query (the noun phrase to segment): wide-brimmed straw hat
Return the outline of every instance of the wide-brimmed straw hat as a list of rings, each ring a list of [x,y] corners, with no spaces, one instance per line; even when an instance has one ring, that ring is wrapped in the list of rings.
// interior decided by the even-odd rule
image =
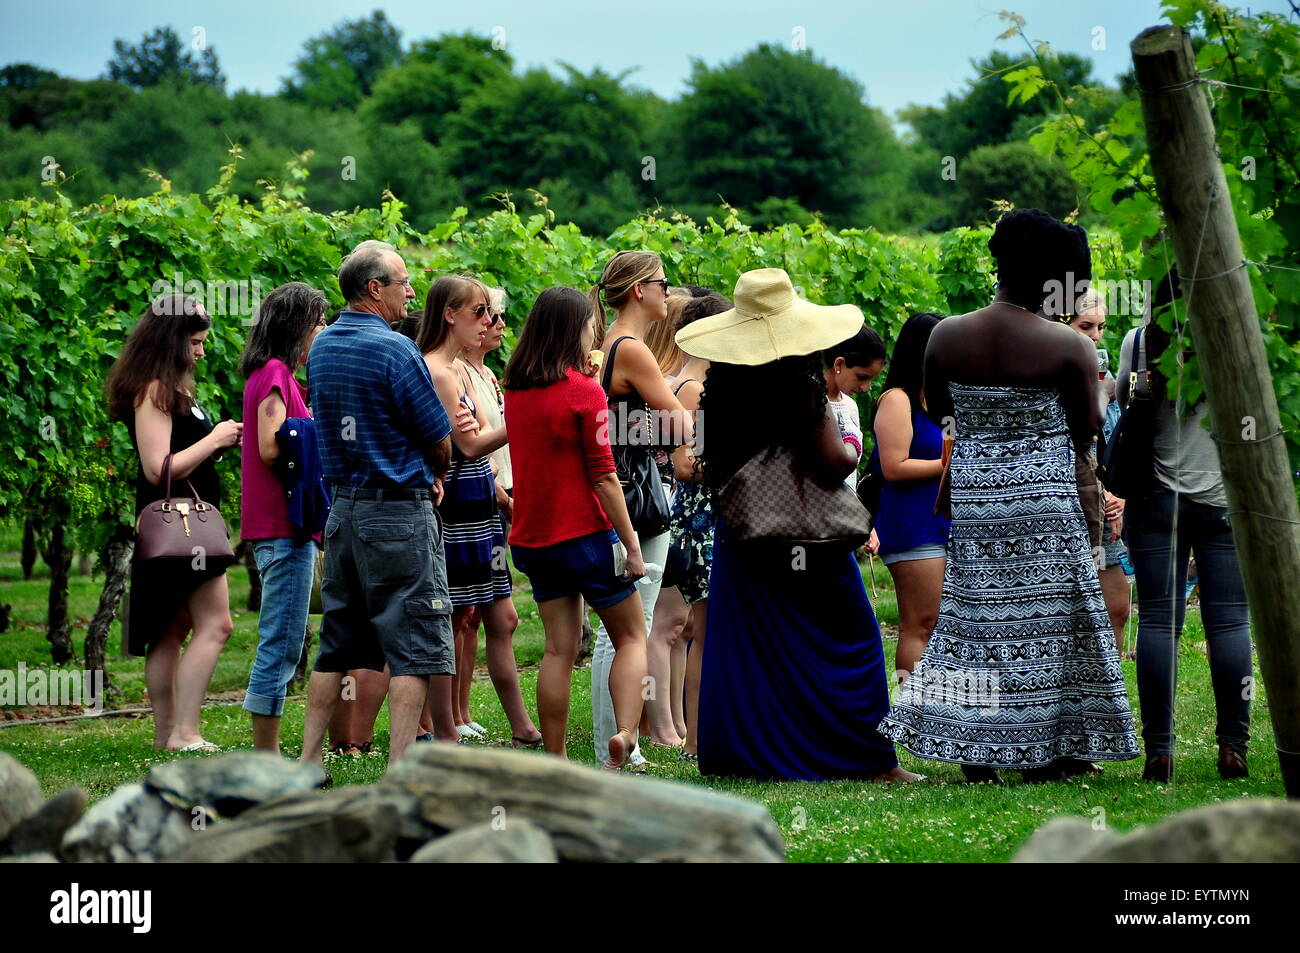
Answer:
[[[675,341],[685,353],[701,359],[737,365],[763,365],[785,357],[811,354],[844,342],[864,326],[864,318],[859,308],[850,304],[825,306],[811,303],[796,295],[789,276],[783,269],[767,268],[742,273],[735,287],[733,309],[691,323],[676,334]]]

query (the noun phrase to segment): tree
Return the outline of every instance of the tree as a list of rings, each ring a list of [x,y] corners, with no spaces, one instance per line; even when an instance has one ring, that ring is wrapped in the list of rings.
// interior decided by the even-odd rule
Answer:
[[[79,122],[86,119],[98,119],[116,109],[132,92],[119,82],[101,79],[83,81],[67,78],[27,63],[17,63],[0,68],[0,114],[13,130],[29,126],[42,129]]]
[[[865,212],[871,178],[885,169],[887,153],[899,149],[885,118],[864,104],[862,87],[850,77],[804,53],[764,44],[726,65],[713,69],[696,60],[687,93],[676,106],[671,141],[678,146],[667,171],[683,200],[715,204],[719,197],[734,205],[755,208],[771,197],[793,200],[806,209],[824,214],[832,223],[857,224]]]
[[[1041,157],[1027,142],[1010,142],[976,148],[956,165],[956,225],[970,225],[991,219],[991,202],[1001,199],[1011,202],[1014,206],[1039,208],[1057,217],[1064,217],[1078,207],[1078,188],[1062,164]]]
[[[1009,102],[1003,75],[1024,62],[999,50],[994,50],[981,60],[970,63],[977,74],[960,94],[947,94],[941,107],[911,105],[900,112],[900,117],[915,130],[921,141],[932,147],[941,155],[961,159],[978,147],[1012,141],[1018,132],[1017,123],[1025,116],[1032,116],[1036,123],[1047,117],[1044,101]],[[1086,85],[1091,81],[1092,63],[1087,58],[1069,53],[1059,53],[1046,60],[1051,79],[1064,89]]]
[[[219,68],[215,49],[195,39],[194,43],[199,55],[195,57],[194,50],[187,51],[179,35],[170,26],[158,27],[143,38],[140,44],[133,45],[119,39],[114,41],[114,55],[107,65],[108,78],[138,89],[165,84],[201,84],[224,90],[226,78]]]
[[[478,89],[511,73],[514,59],[504,50],[495,48],[490,40],[467,33],[456,35],[448,35],[414,44],[400,65],[383,73],[375,84],[373,92],[363,105],[364,115],[378,123],[392,124],[411,118],[417,122],[425,138],[434,144],[439,141],[445,119]]]
[[[400,33],[388,20],[382,10],[375,10],[370,17],[344,22],[325,33],[306,41],[303,54],[293,64],[294,76],[286,80],[282,92],[287,98],[320,107],[334,109],[355,107],[371,93],[381,73],[402,60]]]
[[[620,222],[639,205],[651,204],[655,179],[644,177],[645,140],[649,100],[623,87],[625,75],[611,76],[598,68],[587,74],[563,63],[563,80],[540,68],[519,76],[509,74],[483,87],[447,118],[442,142],[451,176],[461,185],[461,204],[478,209],[492,208],[491,195],[504,191],[551,188],[566,179],[572,186],[551,208],[586,228],[602,229],[611,222],[610,208]]]

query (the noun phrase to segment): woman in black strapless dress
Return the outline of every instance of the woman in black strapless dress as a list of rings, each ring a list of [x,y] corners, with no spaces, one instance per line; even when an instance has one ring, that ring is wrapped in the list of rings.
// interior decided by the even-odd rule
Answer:
[[[222,486],[214,464],[224,450],[239,444],[243,424],[225,420],[214,427],[193,398],[193,372],[211,323],[196,300],[170,295],[155,299],[132,331],[110,373],[107,387],[111,413],[125,424],[140,461],[136,479],[136,513],[166,494],[160,473],[167,454],[172,453],[173,495],[189,495],[189,483],[201,500],[220,507]],[[200,736],[199,714],[217,659],[232,630],[225,572],[232,560],[211,558],[192,561],[132,563],[129,614],[122,634],[129,653],[146,656],[146,681],[155,718],[154,747],[190,751],[216,750]],[[190,631],[194,635],[183,655],[181,647]]]

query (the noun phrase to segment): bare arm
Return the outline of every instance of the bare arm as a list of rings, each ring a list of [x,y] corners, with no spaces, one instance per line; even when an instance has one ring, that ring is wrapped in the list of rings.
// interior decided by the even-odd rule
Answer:
[[[945,363],[945,354],[949,347],[943,341],[951,335],[942,333],[950,330],[949,323],[955,319],[949,319],[935,327],[927,347],[924,362],[923,388],[927,415],[935,423],[943,429],[945,437],[954,437],[955,411],[949,389],[949,378]]]
[[[914,459],[909,456],[913,435],[911,402],[903,390],[895,388],[886,392],[881,399],[875,422],[875,430],[882,473],[890,482],[930,479],[940,476],[942,472],[941,460]]]
[[[1076,333],[1069,347],[1061,378],[1061,397],[1073,443],[1077,451],[1082,454],[1089,453],[1093,438],[1097,432],[1101,418],[1098,391],[1095,348],[1088,339]]]
[[[673,451],[672,458],[674,466],[674,473],[677,479],[684,482],[696,482],[702,479],[702,474],[695,471],[696,458],[691,452],[691,444],[684,444]],[[698,411],[703,390],[702,382],[690,381],[680,389],[677,396],[683,407],[693,415]]]
[[[615,471],[605,474],[592,484],[593,491],[627,551],[626,578],[634,580],[645,574],[644,566],[638,538],[633,528],[627,509],[622,487]]]
[[[451,460],[451,435],[424,452],[425,458],[435,472],[435,479],[440,480],[444,477],[449,468]]]
[[[824,408],[822,419],[814,439],[814,458],[822,467],[827,476],[837,481],[842,481],[857,468],[858,456],[856,449],[844,442],[840,434],[838,423],[831,408],[828,403]]]
[[[151,385],[135,408],[135,423],[137,440],[143,472],[148,482],[156,486],[161,484],[163,464],[170,448],[172,425],[171,416],[158,409],[152,398],[157,382]],[[232,421],[221,421],[207,436],[172,456],[172,479],[182,479],[188,476],[205,460],[215,453],[238,444],[243,425]]]
[[[276,438],[276,434],[287,418],[287,408],[278,388],[273,388],[266,398],[260,403],[257,412],[257,435],[259,455],[264,463],[271,466],[281,453]]]
[[[611,382],[612,388],[621,382],[628,388],[637,392],[651,409],[666,412],[669,416],[669,427],[672,434],[681,436],[683,444],[691,441],[693,434],[693,417],[672,393],[648,347],[634,338],[621,342],[617,355],[617,366]]]
[[[478,459],[505,445],[507,441],[505,424],[491,431],[464,432],[454,426],[450,437],[458,450],[468,459]],[[436,391],[450,420],[456,420],[459,411],[466,409],[459,399],[465,391],[458,375],[444,366],[436,366],[426,354],[425,361],[429,368]]]

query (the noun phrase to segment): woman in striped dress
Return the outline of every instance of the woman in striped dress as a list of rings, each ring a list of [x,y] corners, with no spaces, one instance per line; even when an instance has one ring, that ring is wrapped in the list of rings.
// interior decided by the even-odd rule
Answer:
[[[492,322],[488,290],[479,280],[466,276],[443,276],[430,287],[417,345],[424,355],[436,390],[450,416],[465,407],[476,414],[481,429],[476,433],[453,432],[453,461],[444,479],[443,498],[438,509],[444,524],[444,541],[450,597],[453,605],[453,632],[463,633],[466,619],[477,606],[486,632],[489,671],[517,745],[533,745],[542,739],[523,703],[512,641],[519,619],[511,598],[511,582],[505,558],[505,543],[489,455],[506,444],[506,426],[487,429],[487,420],[474,398],[470,372],[460,358],[468,348],[481,346]],[[436,734],[446,740],[458,740],[455,713],[456,684],[431,686],[431,704]],[[472,678],[473,672],[461,664],[457,679]]]

